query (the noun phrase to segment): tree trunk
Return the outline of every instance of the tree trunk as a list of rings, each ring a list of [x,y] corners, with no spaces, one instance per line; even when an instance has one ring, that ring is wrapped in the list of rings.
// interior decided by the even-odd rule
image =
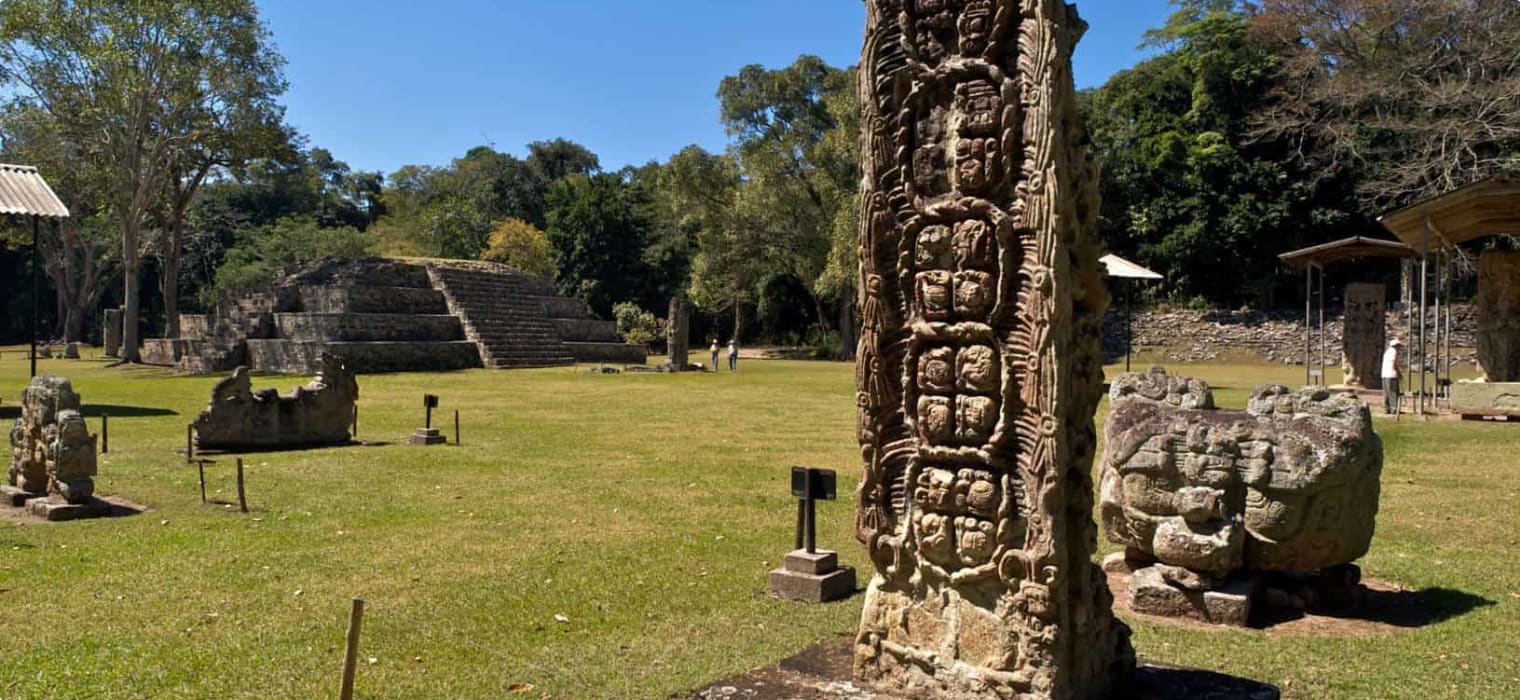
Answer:
[[[847,299],[839,303],[839,314],[838,323],[840,343],[839,348],[839,359],[848,361],[855,359],[856,347],[856,335],[853,308],[854,304]]]
[[[180,252],[182,247],[183,223],[177,216],[167,233],[168,241],[160,250],[161,271],[160,280],[160,290],[163,297],[165,320],[164,338],[179,338],[181,333],[178,305],[178,280],[180,264]]]
[[[124,283],[123,337],[122,361],[132,363],[140,363],[140,342],[138,320],[140,311],[139,298],[139,274],[140,258],[138,250],[138,223],[129,220],[123,223],[123,269]]]
[[[65,310],[66,317],[64,335],[65,344],[69,343],[82,342],[82,335],[84,316],[80,309],[69,308]]]
[[[742,334],[742,303],[737,296],[733,303],[734,318],[733,319],[733,332],[731,338],[736,342],[740,341]]]

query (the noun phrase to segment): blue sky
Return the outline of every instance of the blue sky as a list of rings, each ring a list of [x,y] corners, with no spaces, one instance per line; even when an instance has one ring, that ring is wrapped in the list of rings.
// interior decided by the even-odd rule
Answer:
[[[403,164],[444,164],[473,146],[485,144],[518,154],[528,142],[564,136],[599,153],[607,170],[664,158],[692,142],[717,151],[726,143],[715,96],[719,80],[750,63],[782,67],[806,52],[838,66],[857,62],[865,12],[861,0],[370,0],[361,4],[314,0],[257,0],[289,65],[288,119],[319,145],[356,168],[390,173]],[[1161,24],[1170,11],[1166,0],[1086,0],[1078,6],[1092,28],[1077,50],[1076,71],[1078,86],[1095,85],[1143,57],[1137,48],[1144,30]]]

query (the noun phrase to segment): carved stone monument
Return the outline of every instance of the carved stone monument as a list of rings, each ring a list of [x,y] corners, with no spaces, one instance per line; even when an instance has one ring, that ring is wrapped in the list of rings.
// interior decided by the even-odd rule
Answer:
[[[1351,563],[1369,551],[1378,507],[1383,452],[1367,406],[1352,393],[1310,387],[1295,392],[1281,386],[1264,386],[1252,393],[1247,411],[1215,410],[1210,387],[1200,380],[1171,376],[1158,367],[1147,372],[1125,374],[1112,383],[1101,469],[1101,518],[1107,538],[1128,548],[1104,563],[1111,573],[1131,573],[1132,608],[1142,613],[1194,617],[1221,624],[1245,625],[1271,573],[1319,574],[1320,592],[1350,594],[1360,574]]]
[[[1345,384],[1352,387],[1373,388],[1379,387],[1382,356],[1385,350],[1386,334],[1386,289],[1384,285],[1373,283],[1352,283],[1347,286],[1344,297],[1342,355],[1342,366]]]
[[[321,369],[312,382],[283,397],[273,387],[253,393],[248,368],[240,367],[214,387],[209,405],[193,423],[198,448],[227,450],[268,449],[344,444],[349,442],[358,390],[356,378],[340,357],[325,353],[320,357]]]
[[[104,356],[114,358],[119,357],[122,343],[122,311],[118,309],[106,309],[104,313],[103,326],[103,336]]]
[[[1480,256],[1477,304],[1477,349],[1479,362],[1488,382],[1520,382],[1520,252],[1490,250]]]
[[[22,394],[21,415],[14,423],[10,432],[11,456],[5,484],[0,489],[6,504],[17,507],[25,506],[35,515],[50,520],[67,520],[108,515],[110,507],[94,497],[93,478],[97,472],[96,438],[90,432],[79,410],[80,398],[67,379],[46,375],[36,377]]]
[[[690,368],[689,361],[689,344],[690,322],[688,305],[683,297],[677,295],[669,302],[666,331],[668,358],[665,366],[666,370],[674,372],[685,371]]]
[[[1104,575],[1090,561],[1096,535],[1092,515],[1093,415],[1101,393],[1100,326],[1107,299],[1093,236],[1097,175],[1081,147],[1070,67],[1071,51],[1086,25],[1060,0],[871,0],[861,70],[864,186],[860,245],[862,332],[856,366],[863,475],[857,495],[857,532],[875,567],[855,645],[855,674],[864,682],[906,697],[1090,698],[1103,696],[1134,668],[1127,628],[1113,617]]]

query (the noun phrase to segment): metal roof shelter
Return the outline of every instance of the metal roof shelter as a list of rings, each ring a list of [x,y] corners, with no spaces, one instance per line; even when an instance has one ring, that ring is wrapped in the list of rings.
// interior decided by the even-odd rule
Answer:
[[[1430,344],[1434,342],[1437,392],[1450,383],[1451,263],[1455,249],[1462,244],[1492,235],[1520,235],[1520,175],[1502,174],[1481,180],[1441,195],[1411,205],[1379,217],[1379,222],[1417,253],[1419,274],[1417,294],[1419,313],[1416,347],[1420,362],[1420,377],[1416,409],[1421,416],[1425,415]],[[1435,314],[1433,333],[1427,325],[1432,304]],[[1409,332],[1415,337],[1414,321],[1411,317]],[[1448,372],[1443,385],[1442,370]]]
[[[1129,279],[1160,280],[1163,276],[1149,269],[1113,254],[1102,256],[1100,261],[1105,267],[1107,276],[1116,278]]]
[[[1105,267],[1106,274],[1109,278],[1147,281],[1164,279],[1162,275],[1116,255],[1109,254],[1102,257],[1100,261]],[[1133,302],[1130,297],[1126,295],[1125,314],[1125,364],[1126,372],[1131,371]]]
[[[21,216],[31,216],[33,239],[33,261],[32,326],[30,354],[31,377],[36,377],[38,318],[39,277],[41,266],[39,246],[39,222],[41,218],[60,219],[70,217],[70,212],[41,176],[36,167],[0,163],[0,215]]]
[[[1315,265],[1321,266],[1350,259],[1373,257],[1402,258],[1406,259],[1418,257],[1415,249],[1401,242],[1358,236],[1354,236],[1289,252],[1279,255],[1280,260],[1291,267],[1302,269]]]
[[[1281,254],[1279,258],[1284,264],[1305,272],[1305,308],[1304,363],[1306,374],[1306,384],[1313,384],[1317,373],[1311,366],[1314,343],[1313,327],[1315,287],[1315,272],[1319,273],[1318,281],[1320,354],[1318,376],[1322,382],[1328,383],[1324,374],[1329,362],[1328,335],[1325,317],[1326,297],[1324,287],[1324,267],[1329,264],[1363,258],[1396,258],[1405,260],[1417,257],[1416,250],[1401,242],[1358,235]]]

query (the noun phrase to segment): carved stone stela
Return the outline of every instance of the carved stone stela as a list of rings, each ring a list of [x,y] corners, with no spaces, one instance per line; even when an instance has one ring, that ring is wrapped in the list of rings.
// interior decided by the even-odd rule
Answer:
[[[1488,382],[1520,382],[1520,252],[1504,251],[1486,251],[1480,256],[1477,304],[1477,355]]]
[[[1134,667],[1126,626],[1114,619],[1104,576],[1090,560],[1096,537],[1092,514],[1093,415],[1101,392],[1100,323],[1107,301],[1092,233],[1096,207],[1096,172],[1081,147],[1070,67],[1071,51],[1085,27],[1072,8],[1057,0],[868,0],[868,24],[861,68],[864,186],[860,249],[863,328],[857,364],[859,426],[864,472],[857,498],[857,532],[875,567],[855,648],[855,673],[862,681],[911,697],[1084,698],[1102,696]]]
[[[1373,283],[1353,283],[1346,287],[1344,298],[1342,364],[1345,385],[1367,388],[1379,387],[1381,362],[1386,340],[1386,314],[1385,310],[1386,290],[1385,285]]]

